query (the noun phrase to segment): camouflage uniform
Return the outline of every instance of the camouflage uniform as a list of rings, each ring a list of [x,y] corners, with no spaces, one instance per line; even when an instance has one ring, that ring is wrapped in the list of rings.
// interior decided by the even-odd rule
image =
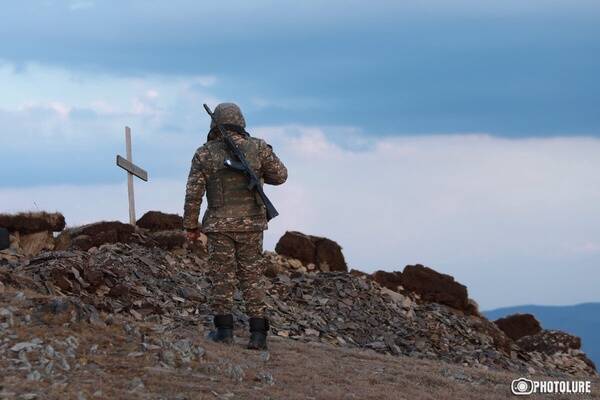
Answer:
[[[267,227],[266,210],[257,194],[247,189],[248,179],[243,173],[224,167],[224,160],[233,157],[212,122],[207,142],[197,150],[193,158],[187,184],[184,211],[184,228],[188,230],[197,229],[202,196],[207,193],[208,208],[202,219],[202,231],[208,236],[208,247],[209,261],[214,288],[212,306],[215,314],[231,314],[237,277],[246,305],[248,315],[252,317],[263,317],[265,309],[264,300],[264,289],[258,285],[263,272],[262,252],[263,232]],[[265,184],[279,185],[287,180],[287,169],[264,140],[251,137],[244,133],[245,121],[239,109],[235,104],[225,103],[219,105],[214,111],[215,118],[224,126],[236,144],[243,151],[248,163]]]

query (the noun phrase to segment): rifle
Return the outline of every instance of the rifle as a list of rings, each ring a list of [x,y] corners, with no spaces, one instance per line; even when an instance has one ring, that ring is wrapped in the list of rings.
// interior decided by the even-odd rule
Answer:
[[[265,194],[259,179],[248,163],[244,154],[235,143],[231,137],[226,131],[221,124],[216,121],[213,113],[207,105],[203,104],[204,107],[224,139],[227,145],[231,151],[239,161],[228,159],[224,160],[224,165],[229,168],[245,173],[249,179],[248,190],[256,190],[266,208],[266,212],[267,220],[269,221],[279,215],[279,214],[272,203]]]

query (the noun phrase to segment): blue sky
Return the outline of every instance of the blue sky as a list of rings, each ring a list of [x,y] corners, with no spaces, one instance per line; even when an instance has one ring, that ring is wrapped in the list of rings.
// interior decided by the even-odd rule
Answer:
[[[290,165],[290,184],[272,193],[282,201],[284,213],[267,235],[268,248],[285,229],[298,229],[340,240],[352,265],[364,269],[401,269],[405,263],[423,262],[469,282],[484,305],[501,306],[522,302],[553,304],[600,300],[585,279],[565,291],[559,286],[574,273],[600,278],[596,271],[600,256],[600,197],[597,150],[600,145],[600,4],[596,1],[367,1],[257,1],[249,2],[48,0],[4,3],[0,21],[0,153],[0,208],[13,211],[38,207],[62,209],[71,225],[103,218],[125,220],[122,171],[114,167],[114,154],[123,152],[123,126],[133,128],[135,161],[150,171],[151,183],[138,186],[140,210],[160,208],[181,213],[182,193],[193,150],[203,142],[209,122],[200,105],[233,100],[242,106],[251,132],[267,137]],[[549,281],[534,291],[524,285],[514,298],[506,299],[502,287],[489,282],[507,282],[527,266],[527,280],[546,275]],[[385,236],[385,248],[373,248],[372,237]],[[373,209],[386,212],[382,222]],[[351,200],[336,197],[345,192]]]

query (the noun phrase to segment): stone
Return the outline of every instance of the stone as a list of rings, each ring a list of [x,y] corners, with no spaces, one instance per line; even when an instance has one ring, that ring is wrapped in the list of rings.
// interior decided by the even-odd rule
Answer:
[[[27,380],[34,381],[38,381],[41,379],[41,375],[38,371],[34,370],[27,375]]]
[[[266,264],[264,272],[264,275],[270,278],[274,278],[278,276],[280,274],[284,272],[284,271],[283,267],[279,264],[274,262],[269,262],[269,260],[265,260]]]
[[[561,331],[551,330],[542,330],[536,334],[524,336],[517,341],[517,344],[523,349],[527,351],[537,351],[549,355],[570,349],[577,350],[581,348],[581,340],[578,336],[571,335]]]
[[[163,231],[153,232],[150,236],[156,243],[157,246],[163,249],[168,250],[172,250],[177,248],[181,248],[185,245],[187,241],[185,233],[181,230],[167,230]]]
[[[136,377],[132,379],[129,384],[129,391],[132,391],[130,392],[141,390],[145,388],[145,386],[141,378],[137,377]]]
[[[325,268],[321,267],[326,264],[329,271],[341,271],[348,272],[348,267],[343,255],[341,246],[333,240],[327,238],[311,236],[311,239],[315,245],[316,249],[315,259],[315,263],[322,270]]]
[[[136,225],[141,228],[150,230],[154,232],[158,231],[183,230],[183,218],[176,214],[170,214],[157,211],[147,211],[136,223]]]
[[[287,231],[279,240],[275,248],[276,253],[282,255],[298,260],[305,265],[314,264],[319,270],[330,271],[347,271],[348,268],[343,255],[341,246],[334,241],[323,237],[311,236],[295,231]]]
[[[211,364],[220,358],[217,353],[203,356],[204,350],[195,344],[195,334],[188,336],[188,328],[204,333],[212,328],[211,311],[207,302],[212,289],[209,266],[205,256],[192,251],[187,247],[173,251],[164,250],[152,243],[150,233],[138,232],[131,235],[136,239],[129,243],[104,244],[89,251],[75,250],[45,252],[0,270],[0,280],[7,287],[3,299],[9,301],[0,308],[0,329],[2,333],[12,330],[11,326],[23,326],[26,315],[31,315],[32,324],[44,324],[46,329],[39,330],[44,345],[28,351],[24,348],[17,352],[9,351],[19,341],[15,338],[3,347],[11,356],[7,366],[17,368],[26,361],[46,379],[53,374],[68,375],[68,370],[78,371],[86,353],[105,354],[107,347],[102,345],[90,350],[88,338],[77,336],[86,328],[82,325],[69,331],[73,338],[50,340],[56,327],[63,329],[73,323],[108,324],[125,330],[117,336],[131,344],[123,354],[130,354],[133,361],[143,358],[157,360],[161,368],[176,368],[181,372],[214,367],[214,372],[227,374],[228,363]],[[491,321],[438,303],[427,301],[410,290],[395,291],[381,286],[363,274],[318,271],[310,272],[290,268],[288,256],[266,252],[266,262],[276,265],[280,272],[271,278],[264,277],[263,281],[274,341],[297,340],[318,346],[324,343],[388,354],[441,360],[450,363],[511,371],[516,374],[533,367],[540,374],[594,374],[594,367],[579,347],[581,343],[555,333],[522,337],[517,344]],[[269,354],[255,357],[260,367],[243,364],[241,370],[252,378],[270,363]],[[241,299],[237,295],[233,312],[237,328],[248,324]],[[18,289],[24,294],[18,303],[14,294]],[[541,344],[554,341],[553,347],[546,349]],[[39,364],[40,359],[49,359],[51,363]],[[534,343],[523,341],[536,336]]]
[[[372,277],[371,275],[362,271],[355,269],[351,269],[349,273],[353,276],[359,278],[367,279],[371,279]]]
[[[522,337],[527,336],[534,335],[542,331],[542,328],[538,320],[531,314],[514,314],[509,316],[495,320],[494,323],[509,337],[514,340],[518,340]]]
[[[449,275],[439,273],[431,268],[418,264],[416,265],[407,265],[401,274],[401,280],[403,288],[411,291],[419,295],[424,301],[442,304],[452,307],[456,309],[466,311],[469,307],[469,302],[467,288],[463,285],[455,281],[453,277]]]
[[[70,234],[68,230],[66,230],[62,232],[55,238],[54,249],[58,251],[64,251],[70,248],[72,243],[72,239]]]
[[[24,234],[34,233],[47,231],[56,232],[62,231],[66,225],[64,216],[60,213],[34,212],[25,212],[27,213],[9,214],[0,214],[0,227],[4,227],[10,232],[17,232]]]
[[[299,269],[303,267],[301,260],[293,259],[294,258],[288,260],[288,262],[289,266],[294,269]]]
[[[371,278],[376,282],[383,287],[387,288],[394,291],[398,291],[398,286],[402,286],[401,272],[396,271],[392,272],[382,271],[383,270],[378,270],[371,275]]]
[[[32,342],[20,342],[14,345],[10,348],[10,350],[17,353],[23,350],[27,351],[31,349],[40,347],[40,343],[38,342],[30,341]]]
[[[278,254],[287,256],[299,260],[305,264],[312,263],[316,264],[315,255],[316,257],[316,247],[315,245],[309,236],[297,231],[287,231],[279,240],[275,248],[275,252]]]
[[[21,253],[22,253],[26,256],[31,256],[36,255],[42,251],[47,250],[54,250],[54,238],[51,232],[47,231],[42,231],[40,232],[33,233],[22,235],[20,235],[19,244]]]
[[[69,229],[69,234],[71,238],[71,243],[74,248],[86,251],[94,247],[98,247],[104,244],[121,242],[122,243],[127,243],[132,241],[132,236],[136,229],[132,225],[123,223],[118,221],[103,221],[82,226],[75,228]]]
[[[267,371],[262,371],[256,374],[255,380],[264,384],[269,385],[274,385],[274,379],[271,373]]]
[[[169,350],[166,350],[161,352],[160,357],[161,361],[162,361],[167,365],[173,367],[176,365],[176,356],[174,352]]]
[[[227,373],[229,377],[233,380],[238,383],[240,383],[244,380],[245,376],[244,368],[240,365],[236,365],[230,364],[227,369]]]

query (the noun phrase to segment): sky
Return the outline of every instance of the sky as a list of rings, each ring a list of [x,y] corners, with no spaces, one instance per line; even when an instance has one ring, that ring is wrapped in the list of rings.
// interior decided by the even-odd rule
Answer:
[[[60,210],[71,226],[103,219],[127,221],[125,173],[114,165],[115,154],[124,154],[124,126],[132,127],[135,162],[149,171],[150,183],[136,182],[137,215],[152,209],[182,213],[185,184],[192,154],[204,142],[209,121],[201,106],[232,100],[242,106],[251,134],[265,138],[289,167],[289,182],[268,190],[281,214],[266,233],[264,246],[271,251],[281,234],[289,229],[329,237],[341,243],[350,266],[366,271],[403,269],[406,264],[423,263],[464,283],[483,309],[520,304],[569,304],[600,300],[595,282],[600,281],[600,117],[600,4],[596,1],[369,1],[255,1],[251,2],[39,0],[6,3],[0,21],[0,211]]]

